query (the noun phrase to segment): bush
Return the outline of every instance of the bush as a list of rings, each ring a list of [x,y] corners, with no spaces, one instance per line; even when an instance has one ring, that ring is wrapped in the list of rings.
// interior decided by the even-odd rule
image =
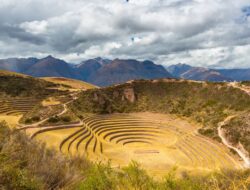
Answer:
[[[40,117],[38,116],[33,116],[35,117],[25,119],[24,123],[27,124],[31,124],[31,123],[40,121]]]
[[[51,123],[58,123],[60,120],[61,119],[57,116],[53,117],[52,117],[48,119],[48,122]]]
[[[94,166],[88,171],[88,175],[86,179],[76,186],[74,189],[79,190],[110,190],[115,189],[115,187],[114,185],[116,180],[111,178],[112,174],[112,171],[110,165],[104,165],[100,163]]]
[[[141,190],[154,189],[154,184],[153,179],[149,177],[145,170],[141,169],[138,163],[134,161],[132,161],[128,166],[128,167],[123,168],[123,172],[124,172],[122,176],[123,178],[123,182],[124,184],[124,179],[127,183],[128,189],[133,189]]]
[[[69,116],[64,116],[60,119],[64,122],[71,122],[71,117]]]
[[[32,122],[33,121],[29,118],[25,120],[25,124],[31,124]]]
[[[39,116],[35,116],[30,119],[35,122],[36,122],[40,121],[40,117]]]
[[[84,171],[91,166],[88,161],[83,158],[77,158],[67,159],[53,150],[45,148],[45,145],[32,140],[20,131],[11,132],[5,124],[1,122],[0,127],[0,189],[26,190],[41,189],[59,189],[66,188],[70,182],[70,184],[78,182],[78,180],[83,178],[85,174],[80,172],[80,170]]]

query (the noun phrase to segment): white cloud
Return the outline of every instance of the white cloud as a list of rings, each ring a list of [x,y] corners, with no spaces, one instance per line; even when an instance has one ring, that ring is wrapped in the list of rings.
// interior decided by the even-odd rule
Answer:
[[[73,61],[95,56],[147,59],[152,59],[158,63],[163,63],[168,65],[174,63],[183,62],[195,65],[205,66],[228,67],[250,67],[250,59],[248,53],[250,41],[250,18],[242,13],[242,8],[246,6],[250,6],[249,0],[208,0],[130,0],[129,3],[124,0],[94,0],[90,1],[84,0],[42,0],[25,0],[21,1],[13,0],[2,0],[0,6],[0,46],[5,48],[0,54],[1,57],[16,56],[32,56],[48,54],[52,54],[64,58],[69,61]]]
[[[44,34],[46,32],[48,23],[46,23],[48,22],[43,20],[41,21],[37,21],[25,22],[21,24],[20,23],[20,27],[26,31],[27,32],[38,35],[39,34]]]
[[[92,46],[84,52],[85,55],[89,57],[95,57],[108,55],[113,51],[111,50],[118,49],[122,46],[122,44],[114,42],[110,42],[110,43],[105,44],[102,46],[97,46],[99,45]]]

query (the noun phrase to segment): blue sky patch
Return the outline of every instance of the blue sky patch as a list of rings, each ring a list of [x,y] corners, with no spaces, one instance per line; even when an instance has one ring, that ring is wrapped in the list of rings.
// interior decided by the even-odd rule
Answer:
[[[244,13],[246,17],[249,17],[250,15],[250,6],[249,6],[242,8],[242,10],[243,14]]]

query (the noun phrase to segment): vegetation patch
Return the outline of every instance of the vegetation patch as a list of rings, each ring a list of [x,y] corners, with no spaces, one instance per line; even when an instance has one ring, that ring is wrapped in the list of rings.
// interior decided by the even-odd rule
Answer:
[[[248,152],[250,153],[250,113],[244,113],[240,115],[239,116],[232,119],[226,124],[223,126],[222,126],[226,131],[226,135],[229,140],[232,144],[236,145],[239,143],[241,143]]]
[[[236,112],[250,110],[250,100],[249,95],[236,88],[230,86],[226,83],[192,82],[188,81],[168,80],[146,81],[143,80],[102,89],[97,89],[89,90],[81,94],[80,98],[71,104],[71,109],[78,114],[87,113],[100,113],[98,114],[133,112],[146,112],[146,111],[162,113],[169,113],[192,118],[201,123],[206,129],[210,128],[207,132],[206,130],[200,131],[204,134],[217,140],[218,138],[216,129],[219,122],[224,120],[227,116]],[[130,96],[135,98],[134,103],[130,101],[129,97],[126,93],[126,89],[130,89]]]
[[[68,111],[62,115],[58,116],[57,115],[55,116],[48,117],[50,118],[45,122],[41,125],[43,125],[47,126],[45,125],[56,124],[56,125],[63,124],[74,123],[79,122],[79,118],[72,112],[70,110]]]
[[[45,96],[52,93],[54,93],[57,91],[48,89],[48,88],[52,87],[56,87],[56,85],[52,83],[43,80],[37,79],[31,77],[27,77],[8,75],[0,75],[0,82],[1,80],[0,87],[0,91],[2,94],[6,94],[10,96],[19,97],[17,96],[33,97],[37,96],[37,97],[41,96]]]
[[[61,105],[48,106],[44,106],[40,104],[36,106],[31,110],[25,114],[23,116],[20,120],[19,122],[25,124],[32,124],[45,119],[49,117],[53,117],[54,115],[58,114],[63,111],[63,106]]]

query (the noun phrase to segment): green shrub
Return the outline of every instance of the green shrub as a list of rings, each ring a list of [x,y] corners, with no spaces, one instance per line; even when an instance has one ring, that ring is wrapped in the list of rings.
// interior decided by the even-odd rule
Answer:
[[[116,180],[111,178],[112,174],[112,171],[110,167],[110,165],[104,165],[100,163],[92,167],[88,172],[88,174],[85,180],[78,184],[74,189],[79,190],[110,190],[115,189],[115,187],[114,185]]]
[[[138,163],[134,161],[132,161],[128,166],[123,168],[123,172],[124,172],[122,176],[123,178],[123,183],[126,182],[127,186],[128,189],[145,190],[153,189],[154,188],[154,184],[153,179],[149,177],[145,170],[141,169]]]
[[[12,190],[41,189],[58,189],[67,188],[70,183],[70,187],[71,185],[79,181],[78,180],[83,178],[85,174],[80,172],[80,170],[84,171],[90,167],[90,163],[83,158],[77,158],[67,159],[63,156],[59,154],[54,150],[46,148],[44,144],[41,144],[31,139],[20,131],[10,131],[4,123],[0,123],[0,189]]]

